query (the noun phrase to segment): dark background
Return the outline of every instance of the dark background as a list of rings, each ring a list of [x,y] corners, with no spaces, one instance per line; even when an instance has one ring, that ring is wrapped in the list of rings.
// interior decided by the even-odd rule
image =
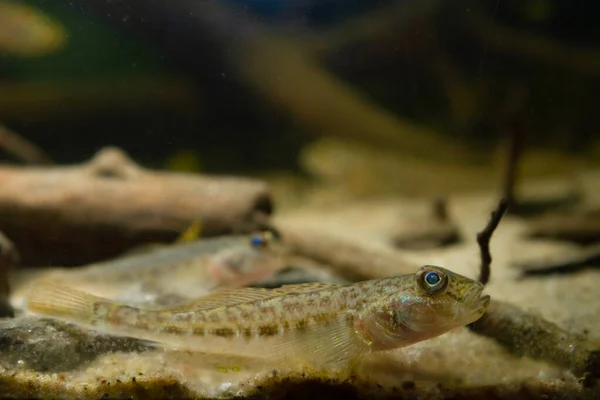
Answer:
[[[316,38],[346,21],[398,3],[418,6],[419,0],[374,1],[358,0],[223,0],[218,3],[228,10],[225,17],[211,15],[202,8],[209,1],[107,0],[42,0],[25,2],[59,22],[69,33],[67,47],[42,57],[20,58],[4,52],[0,58],[0,84],[54,85],[53,95],[60,99],[60,86],[83,87],[91,82],[106,88],[105,101],[83,107],[59,107],[52,103],[33,105],[34,99],[12,103],[6,97],[0,105],[0,120],[47,151],[58,162],[84,161],[104,145],[118,145],[146,165],[162,166],[176,151],[189,150],[198,155],[204,171],[246,171],[278,168],[297,170],[297,154],[304,144],[315,138],[315,133],[295,123],[286,112],[263,98],[253,86],[239,76],[235,58],[228,57],[228,46],[234,41],[244,41],[253,35],[253,27],[267,28],[292,37],[308,32]],[[570,64],[570,57],[555,64],[552,58],[536,55],[536,47],[523,51],[489,45],[480,35],[465,26],[464,19],[476,9],[487,25],[536,36],[564,49],[583,49],[592,60],[600,59],[599,2],[580,0],[481,0],[472,2],[447,0],[376,37],[320,53],[319,59],[325,69],[351,83],[365,96],[397,114],[435,128],[436,132],[490,150],[503,134],[509,87],[521,87],[529,94],[521,110],[527,120],[529,144],[582,154],[588,152],[597,136],[600,70],[584,70]],[[458,122],[447,96],[433,71],[439,59],[450,60],[465,83],[486,85],[485,105],[466,122]],[[130,89],[127,84],[141,77],[156,84],[164,82],[164,89],[150,89],[151,96],[135,95],[126,107],[110,98]],[[178,82],[173,93],[168,89],[173,81]]]

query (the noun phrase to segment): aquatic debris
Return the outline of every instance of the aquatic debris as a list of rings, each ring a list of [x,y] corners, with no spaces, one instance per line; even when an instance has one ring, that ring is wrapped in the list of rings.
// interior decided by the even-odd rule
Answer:
[[[264,279],[285,266],[285,258],[286,248],[270,231],[247,235],[236,235],[205,239],[198,241],[171,245],[77,268],[39,269],[36,277],[32,279],[25,278],[25,282],[18,286],[11,300],[16,307],[22,308],[23,297],[32,286],[40,282],[56,282],[111,299],[138,305],[166,305],[187,300],[205,295],[216,289],[225,287],[232,288],[245,286]]]
[[[475,333],[493,338],[513,353],[547,361],[566,368],[570,370],[577,376],[589,379],[600,379],[600,349],[596,349],[583,337],[568,332],[538,315],[523,310],[506,302],[494,300],[483,316],[472,325],[472,329]]]
[[[489,281],[491,273],[491,265],[492,259],[490,251],[490,242],[491,238],[508,208],[508,199],[502,198],[499,202],[495,210],[492,212],[491,217],[484,229],[477,233],[476,237],[478,245],[480,249],[480,255],[481,259],[479,281],[485,286]]]
[[[63,48],[66,44],[67,40],[67,34],[65,30],[59,23],[32,6],[19,2],[2,0],[0,3],[0,52],[4,51],[12,55],[24,57],[34,57],[43,56]]]
[[[583,337],[571,334],[539,316],[523,310],[506,302],[496,300],[486,309],[483,316],[469,326],[475,333],[493,338],[513,353],[524,355],[537,359],[545,360],[569,369],[575,374],[592,380],[600,377],[600,350],[592,350],[592,345],[588,342]],[[488,282],[491,274],[490,267],[492,259],[489,249],[489,244],[491,237],[508,208],[508,199],[504,198],[498,204],[485,228],[476,235],[481,255],[481,268],[479,281],[484,285]]]
[[[201,224],[203,238],[234,233],[250,233],[261,228],[273,207],[268,186],[259,180],[155,171],[138,166],[122,150],[115,148],[103,148],[92,160],[81,165],[46,167],[0,167],[0,185],[4,188],[0,195],[0,210],[11,210],[0,214],[0,223],[4,231],[15,243],[23,257],[23,263],[31,266],[46,265],[50,258],[54,264],[66,266],[86,264],[113,257],[137,245],[160,242],[170,242],[194,220]]]
[[[600,241],[600,208],[596,207],[570,213],[556,213],[542,216],[531,221],[529,227],[525,233],[526,237],[537,238],[548,238],[564,240],[582,244],[589,244]]]
[[[514,267],[520,269],[524,275],[545,275],[555,273],[563,273],[574,272],[587,267],[600,267],[600,244],[597,244],[574,249],[559,256],[555,256],[551,258],[544,257],[512,263]]]
[[[201,236],[202,230],[202,226],[200,221],[195,221],[183,232],[182,232],[175,242],[180,243],[192,242],[198,240]]]
[[[392,235],[392,240],[395,246],[400,248],[415,249],[423,249],[448,246],[461,242],[461,236],[457,226],[451,219],[448,214],[446,198],[438,198],[434,200],[431,215],[415,217],[411,217],[411,221],[402,221],[402,223]]]
[[[190,149],[184,149],[176,152],[168,157],[164,164],[164,168],[171,171],[180,172],[184,172],[197,173],[202,170],[202,161],[197,151]]]
[[[33,287],[26,301],[26,310],[32,313],[63,320],[113,335],[133,337],[154,342],[168,348],[263,359],[267,362],[291,364],[292,359],[300,365],[347,371],[366,353],[402,347],[441,335],[451,330],[469,324],[482,316],[490,300],[489,295],[482,296],[483,284],[437,266],[423,266],[414,274],[371,280],[343,286],[334,284],[318,283],[285,286],[278,289],[245,288],[221,291],[177,306],[159,309],[142,309],[104,299],[64,286],[42,283]]]

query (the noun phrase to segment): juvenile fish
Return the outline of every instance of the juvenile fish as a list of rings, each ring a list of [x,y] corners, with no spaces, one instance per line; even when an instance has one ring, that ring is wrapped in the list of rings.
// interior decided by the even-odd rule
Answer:
[[[208,353],[267,359],[274,362],[297,362],[314,366],[352,366],[363,355],[369,352],[399,348],[443,334],[455,328],[469,324],[480,318],[490,301],[490,297],[481,295],[484,286],[480,283],[440,267],[423,266],[415,274],[365,281],[349,285],[322,283],[291,285],[276,289],[245,288],[219,291],[207,296],[173,307],[158,309],[143,309],[121,304],[63,286],[41,285],[34,288],[28,298],[26,309],[32,313],[60,319],[117,336],[130,336],[154,342],[165,347]]]
[[[217,288],[229,288],[246,286],[266,278],[285,265],[284,257],[286,250],[282,243],[268,231],[251,235],[228,236],[172,245],[138,254],[131,255],[78,268],[63,269],[42,273],[33,281],[54,281],[121,302],[140,304],[152,304],[158,299],[181,293],[184,300],[205,295]],[[22,303],[24,293],[31,287],[26,285],[16,292],[12,302],[17,306]]]

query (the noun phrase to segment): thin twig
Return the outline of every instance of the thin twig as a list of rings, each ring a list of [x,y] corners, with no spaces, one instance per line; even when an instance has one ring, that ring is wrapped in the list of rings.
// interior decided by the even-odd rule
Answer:
[[[479,280],[482,284],[486,285],[490,279],[491,269],[490,267],[492,260],[489,247],[490,240],[500,221],[508,208],[508,200],[504,198],[500,200],[500,201],[496,209],[492,213],[490,220],[484,229],[477,234],[477,241],[480,248],[481,260],[480,275]]]
[[[54,164],[51,158],[41,149],[4,125],[0,123],[0,148],[2,148],[15,157],[29,164],[42,165],[50,165]]]
[[[446,198],[442,197],[439,197],[434,200],[433,207],[433,214],[436,219],[441,222],[448,222],[449,220],[448,210]]]
[[[509,121],[508,131],[509,129],[507,148],[507,162],[503,185],[503,195],[511,207],[517,202],[515,192],[515,188],[518,177],[518,171],[525,144],[525,137],[526,133],[524,127],[524,110],[526,98],[528,94],[527,89],[521,86],[516,86],[508,93],[506,109],[502,116],[502,120]]]

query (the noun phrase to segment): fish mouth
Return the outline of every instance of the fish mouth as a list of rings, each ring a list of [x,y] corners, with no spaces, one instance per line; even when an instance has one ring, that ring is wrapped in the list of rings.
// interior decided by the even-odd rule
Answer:
[[[470,324],[476,321],[483,316],[486,310],[490,303],[491,297],[488,295],[482,295],[484,296],[478,297],[474,300],[466,318],[466,324]]]
[[[482,312],[486,310],[490,303],[491,299],[492,298],[488,295],[483,295],[485,296],[480,297],[478,301],[478,305],[480,309]]]

